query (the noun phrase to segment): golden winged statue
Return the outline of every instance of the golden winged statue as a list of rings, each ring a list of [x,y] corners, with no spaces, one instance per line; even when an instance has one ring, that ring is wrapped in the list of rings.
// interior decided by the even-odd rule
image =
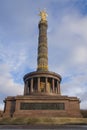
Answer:
[[[46,21],[48,19],[46,19],[48,15],[47,14],[45,10],[41,10],[43,11],[40,11],[39,16],[40,16],[42,21]]]

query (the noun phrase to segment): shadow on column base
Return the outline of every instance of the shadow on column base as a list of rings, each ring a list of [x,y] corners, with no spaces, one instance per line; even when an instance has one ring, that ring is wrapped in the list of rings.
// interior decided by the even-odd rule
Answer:
[[[32,92],[28,94],[27,95],[28,97],[29,95],[36,96],[60,96],[61,94],[56,93],[58,94],[54,93],[42,92]],[[26,96],[26,95],[25,95],[25,96]]]

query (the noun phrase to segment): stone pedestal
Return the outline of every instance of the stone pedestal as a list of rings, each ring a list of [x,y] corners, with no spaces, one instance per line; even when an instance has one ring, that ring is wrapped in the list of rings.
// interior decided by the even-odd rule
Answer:
[[[14,97],[14,100],[10,97],[6,97],[8,98],[5,100],[7,102],[6,109],[4,113],[5,118],[6,116],[19,117],[25,116],[30,117],[82,117],[80,112],[79,105],[79,99],[76,97],[61,96],[55,95],[38,94],[37,95],[23,96],[18,96]],[[15,105],[11,106],[11,105],[14,101],[15,102]]]

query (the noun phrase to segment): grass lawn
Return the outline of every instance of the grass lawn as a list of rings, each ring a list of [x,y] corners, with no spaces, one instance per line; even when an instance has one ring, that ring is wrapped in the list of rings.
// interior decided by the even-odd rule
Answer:
[[[46,118],[42,117],[36,118],[25,117],[21,117],[19,118],[15,117],[13,118],[0,118],[0,124],[5,125],[11,125],[9,124],[13,125],[12,124],[16,125],[20,125],[21,123],[21,125],[32,124],[52,124],[50,125],[55,124],[61,125],[64,124],[81,124],[79,125],[83,124],[86,124],[87,126],[87,118],[70,118],[66,117],[68,118],[64,117],[53,117],[49,118],[51,117]]]

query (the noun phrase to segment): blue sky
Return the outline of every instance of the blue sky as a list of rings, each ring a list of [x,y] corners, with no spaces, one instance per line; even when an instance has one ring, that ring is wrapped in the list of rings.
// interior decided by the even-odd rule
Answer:
[[[48,43],[49,51],[48,49],[49,59],[49,70],[58,73],[62,76],[61,89],[61,91],[62,95],[75,96],[77,96],[81,101],[81,109],[87,109],[87,28],[87,0],[43,0],[45,1],[37,0],[38,1],[30,0],[0,0],[0,109],[3,109],[4,104],[3,103],[4,98],[8,96],[22,95],[23,93],[24,86],[23,81],[23,77],[25,74],[36,70],[37,66],[37,57],[38,35],[38,23],[40,19],[38,15],[39,14],[39,10],[42,9],[46,8],[48,15]]]

